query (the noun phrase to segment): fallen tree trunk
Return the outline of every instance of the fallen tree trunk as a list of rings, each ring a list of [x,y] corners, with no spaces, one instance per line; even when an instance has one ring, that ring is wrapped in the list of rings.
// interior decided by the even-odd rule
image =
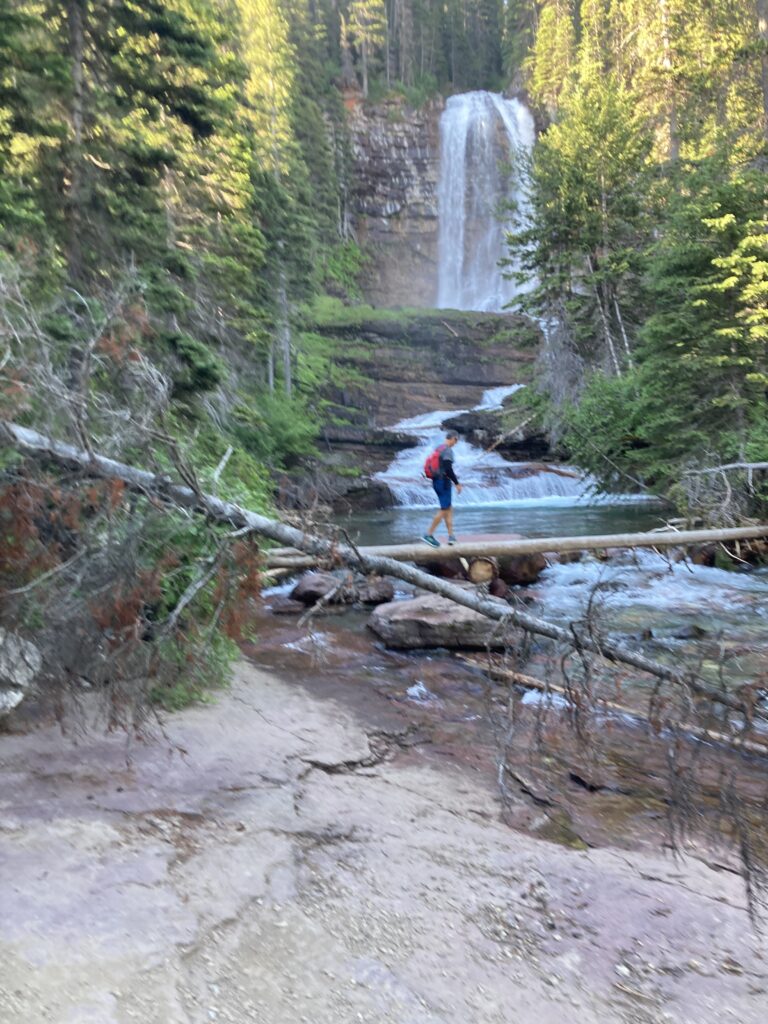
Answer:
[[[423,563],[439,561],[448,557],[497,557],[590,550],[625,548],[649,548],[683,546],[725,541],[758,539],[768,537],[768,524],[749,527],[709,530],[667,531],[586,536],[580,537],[533,538],[513,540],[499,539],[457,543],[449,548],[433,548],[423,543],[382,546],[363,546],[358,549],[365,557],[385,557],[396,560]],[[311,557],[303,556],[295,547],[273,550],[268,555],[268,565],[276,567],[305,568],[316,563]]]
[[[512,626],[561,643],[572,649],[594,653],[610,661],[625,664],[658,678],[685,688],[689,693],[723,705],[746,715],[752,711],[741,700],[698,679],[695,675],[655,661],[624,645],[562,627],[514,608],[505,602],[470,591],[389,557],[323,539],[188,486],[172,483],[168,477],[143,470],[47,437],[34,430],[6,421],[0,421],[0,443],[10,444],[26,454],[44,457],[65,467],[95,477],[121,481],[132,490],[228,524],[245,532],[252,532],[307,553],[367,572],[399,578],[422,589],[436,593],[499,622],[502,631]]]

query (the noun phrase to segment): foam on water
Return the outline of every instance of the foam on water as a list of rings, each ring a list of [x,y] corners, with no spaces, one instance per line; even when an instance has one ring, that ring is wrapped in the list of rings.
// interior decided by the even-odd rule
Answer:
[[[761,573],[741,573],[694,565],[686,562],[670,563],[654,552],[639,550],[616,564],[605,565],[591,560],[565,564],[554,564],[545,571],[538,588],[548,611],[573,620],[582,616],[594,587],[599,585],[601,592],[600,603],[607,610],[644,609],[661,618],[673,619],[714,617],[754,624],[756,619],[768,622],[768,575]]]

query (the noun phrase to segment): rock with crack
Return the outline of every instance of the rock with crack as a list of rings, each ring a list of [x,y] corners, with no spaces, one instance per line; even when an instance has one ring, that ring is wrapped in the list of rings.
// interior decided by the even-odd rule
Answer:
[[[19,705],[42,667],[42,658],[37,646],[0,627],[0,717],[8,714]]]
[[[368,625],[388,646],[403,649],[442,647],[455,649],[502,648],[510,640],[509,629],[468,608],[436,595],[426,594],[410,600],[392,602],[378,606],[374,611]]]

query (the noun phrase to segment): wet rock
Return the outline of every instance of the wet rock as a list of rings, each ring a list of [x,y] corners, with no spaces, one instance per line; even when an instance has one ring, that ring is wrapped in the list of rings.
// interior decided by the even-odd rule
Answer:
[[[433,291],[438,236],[437,187],[439,168],[439,121],[443,100],[436,98],[413,110],[402,97],[391,96],[375,104],[362,102],[361,98],[350,98],[347,109],[353,163],[351,203],[360,241],[377,254],[375,263],[364,275],[365,294],[375,305],[390,306],[397,303],[414,306],[423,306],[425,296]]]
[[[500,416],[498,412],[485,410],[470,410],[451,417],[443,422],[444,428],[456,430],[471,443],[483,447],[487,447],[499,439],[502,433]]]
[[[388,579],[372,577],[360,582],[354,582],[350,574],[335,574],[331,572],[314,571],[306,574],[300,579],[287,598],[278,599],[272,606],[273,614],[291,614],[297,607],[300,612],[307,606],[312,606],[333,593],[332,597],[328,598],[328,605],[349,605],[357,602],[370,605],[386,603],[394,600],[395,590],[393,583]]]
[[[717,551],[718,549],[716,545],[700,545],[689,548],[688,553],[689,560],[692,564],[708,567],[713,567],[715,563]]]
[[[490,582],[488,589],[491,596],[503,599],[507,598],[510,592],[509,586],[501,579],[497,577]]]
[[[537,581],[548,564],[544,554],[536,554],[502,557],[498,559],[499,575],[504,582],[511,585],[527,585]]]
[[[339,588],[337,593],[330,599],[329,603],[350,603],[353,597],[343,579],[329,572],[310,572],[302,577],[289,595],[291,600],[307,606],[314,605],[320,600],[327,597],[331,592]]]
[[[452,649],[495,647],[504,647],[503,634],[498,623],[491,621],[478,613],[444,598],[429,594],[406,601],[399,601],[381,605],[374,610],[368,625],[388,646],[405,649],[441,647]]]
[[[672,635],[675,639],[688,640],[700,639],[708,635],[709,631],[703,627],[696,624],[684,626],[674,632]]]
[[[300,614],[304,611],[306,607],[302,602],[283,596],[279,596],[272,599],[269,605],[269,609],[273,615],[287,615]]]
[[[474,409],[459,414],[444,421],[443,426],[447,429],[456,429],[469,443],[485,448],[493,447],[501,456],[513,462],[520,461],[533,461],[563,456],[563,452],[553,452],[549,438],[537,427],[527,428],[526,423],[509,432],[501,412],[497,410],[480,410]]]
[[[373,578],[368,580],[357,588],[357,600],[364,604],[381,604],[393,601],[395,594],[395,589],[393,584],[390,580],[381,578]]]
[[[564,564],[576,563],[582,561],[587,553],[583,550],[561,552],[552,556],[552,560]]]
[[[280,479],[275,498],[280,508],[296,510],[316,510],[320,508],[327,508],[338,512],[369,511],[392,507],[395,502],[392,493],[387,485],[364,474],[350,476],[343,472],[338,472],[331,466],[322,467],[314,466],[307,470],[296,470],[292,475],[284,474]],[[358,460],[361,464],[372,465],[367,449],[361,452]],[[377,468],[383,468],[392,459],[388,454]]]
[[[7,715],[21,703],[42,666],[42,658],[37,646],[0,627],[0,717]]]

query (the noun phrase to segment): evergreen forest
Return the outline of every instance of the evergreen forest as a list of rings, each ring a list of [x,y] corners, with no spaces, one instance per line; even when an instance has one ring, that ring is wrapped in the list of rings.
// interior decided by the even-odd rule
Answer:
[[[533,154],[533,224],[511,241],[537,285],[531,306],[551,322],[554,351],[545,398],[579,463],[590,467],[609,488],[641,485],[670,496],[692,513],[736,519],[765,510],[765,485],[755,481],[768,459],[768,147],[768,7],[764,0],[551,0],[543,5],[514,0],[514,22],[523,28],[510,70],[524,81],[546,127]]]

